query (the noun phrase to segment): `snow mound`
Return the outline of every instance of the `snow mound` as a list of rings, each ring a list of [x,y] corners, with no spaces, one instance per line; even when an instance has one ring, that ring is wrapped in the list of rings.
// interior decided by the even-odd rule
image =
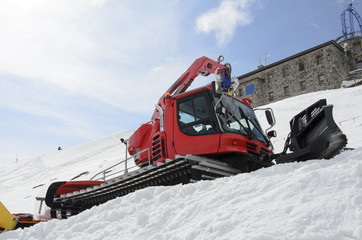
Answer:
[[[41,223],[29,229],[10,232],[0,236],[10,239],[166,239],[293,239],[362,239],[362,163],[359,159],[362,155],[362,147],[351,152],[345,152],[331,160],[317,160],[304,163],[283,164],[247,174],[242,174],[232,177],[186,185],[179,185],[171,187],[151,187],[108,202],[100,206],[95,207],[67,220],[53,220],[47,223]]]

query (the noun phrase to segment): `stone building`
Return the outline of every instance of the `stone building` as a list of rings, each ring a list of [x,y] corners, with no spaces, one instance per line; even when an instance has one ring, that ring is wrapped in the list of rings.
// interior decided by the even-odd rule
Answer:
[[[239,81],[239,85],[235,92],[237,96],[250,98],[254,103],[254,107],[298,95],[322,90],[340,88],[344,80],[362,79],[362,73],[357,69],[362,69],[362,48],[361,46],[362,36],[356,36],[344,40],[344,36],[336,40],[332,40],[286,58],[271,64],[264,66],[259,66],[257,70],[245,74],[238,77]]]

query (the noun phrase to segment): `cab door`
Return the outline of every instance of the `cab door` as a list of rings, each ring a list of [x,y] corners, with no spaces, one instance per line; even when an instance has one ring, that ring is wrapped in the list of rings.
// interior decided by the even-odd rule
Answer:
[[[174,129],[174,146],[176,154],[186,155],[187,154],[191,154],[200,155],[217,153],[219,146],[220,132],[208,92],[204,91],[178,99],[177,98],[176,117],[176,123]]]

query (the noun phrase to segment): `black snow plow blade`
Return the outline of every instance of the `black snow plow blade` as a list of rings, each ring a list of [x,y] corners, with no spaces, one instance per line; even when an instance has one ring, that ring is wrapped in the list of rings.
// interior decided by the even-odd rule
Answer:
[[[326,99],[321,99],[298,114],[290,122],[291,131],[287,139],[283,152],[274,156],[277,163],[283,163],[299,161],[304,161],[312,159],[329,159],[340,153],[347,144],[347,137],[342,132],[335,122],[332,113],[333,105],[327,105]],[[288,149],[293,152],[289,153],[285,153]]]

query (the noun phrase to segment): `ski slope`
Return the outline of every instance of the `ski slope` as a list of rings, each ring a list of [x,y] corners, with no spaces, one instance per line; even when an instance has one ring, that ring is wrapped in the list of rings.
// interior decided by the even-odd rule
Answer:
[[[169,187],[150,187],[110,201],[102,205],[85,211],[67,220],[54,220],[36,225],[32,228],[0,234],[0,239],[362,239],[362,108],[360,104],[362,97],[362,86],[307,94],[270,104],[276,116],[277,124],[274,128],[278,133],[278,137],[272,140],[277,153],[282,150],[285,138],[289,132],[289,120],[296,114],[319,99],[326,98],[328,103],[334,105],[334,119],[348,138],[348,147],[356,149],[341,154],[330,160],[313,160],[302,163],[282,164],[250,173],[242,174],[233,177]],[[36,196],[44,194],[47,184],[55,181],[68,180],[78,176],[78,179],[89,179],[100,170],[112,165],[124,158],[126,148],[118,139],[130,137],[131,131],[115,134],[51,154],[22,160],[17,163],[10,163],[2,167],[0,178],[0,201],[12,212],[32,212]]]

